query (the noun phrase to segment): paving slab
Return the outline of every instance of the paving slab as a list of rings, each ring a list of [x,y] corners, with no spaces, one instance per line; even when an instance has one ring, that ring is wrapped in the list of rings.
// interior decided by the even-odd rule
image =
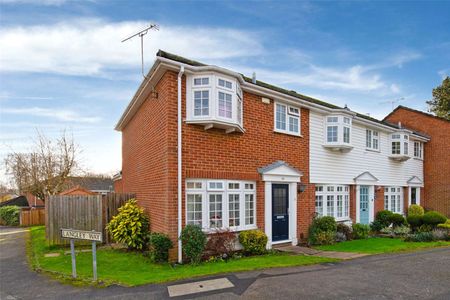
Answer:
[[[367,256],[370,254],[355,253],[347,252],[326,251],[325,251],[323,251],[314,255],[315,256],[330,258],[333,258],[345,260],[357,258]]]
[[[219,278],[217,279],[207,280],[188,283],[169,286],[167,287],[168,291],[170,297],[174,297],[205,292],[210,291],[231,288],[235,286],[226,278]]]
[[[48,253],[43,256],[45,257],[59,257],[60,255],[60,253]]]

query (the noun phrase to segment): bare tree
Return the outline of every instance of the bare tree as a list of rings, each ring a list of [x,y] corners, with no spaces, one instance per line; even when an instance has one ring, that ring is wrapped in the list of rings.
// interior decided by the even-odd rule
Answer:
[[[21,153],[13,152],[8,154],[5,161],[7,172],[11,175],[19,193],[30,193],[45,201],[46,196],[60,193],[63,189],[68,177],[72,175],[77,169],[79,165],[77,159],[80,151],[74,142],[73,137],[68,137],[65,131],[57,138],[53,140],[48,138],[43,134],[38,131],[34,146],[29,153]]]

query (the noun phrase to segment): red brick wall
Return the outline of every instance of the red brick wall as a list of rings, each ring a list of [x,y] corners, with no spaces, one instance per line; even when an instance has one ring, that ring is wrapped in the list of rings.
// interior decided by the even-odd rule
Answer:
[[[375,186],[375,197],[374,202],[375,200],[374,207],[374,218],[375,220],[376,213],[382,210],[384,210],[384,187],[382,186]]]
[[[349,191],[350,195],[349,194],[350,208],[350,217],[353,223],[356,223],[356,200],[357,202],[356,195],[356,185],[350,185]]]
[[[123,186],[123,180],[121,179],[116,179],[118,180],[114,180],[113,184],[114,188],[114,192],[117,193],[122,193],[124,191]]]
[[[183,223],[184,225],[185,200],[184,183],[186,178],[204,178],[237,179],[257,181],[257,226],[264,230],[264,184],[256,169],[278,160],[283,160],[303,172],[302,182],[308,184],[306,191],[298,195],[298,237],[305,236],[314,213],[314,186],[309,184],[309,110],[301,109],[301,128],[302,138],[273,132],[274,108],[273,101],[269,104],[261,103],[261,97],[245,92],[243,114],[245,133],[236,133],[226,134],[224,130],[212,129],[205,131],[202,126],[183,123]],[[147,99],[133,118],[122,131],[122,153],[123,158],[122,173],[123,191],[136,193],[139,202],[150,214],[152,231],[166,232],[175,242],[177,237],[177,72],[167,71],[155,88],[159,95],[158,99]],[[186,81],[183,75],[182,102],[183,120],[186,116],[185,101]],[[176,257],[176,247],[170,253],[171,258]]]
[[[400,121],[404,126],[424,133],[430,136],[431,140],[424,145],[424,192],[420,202],[425,208],[436,210],[450,217],[450,122],[405,108],[399,108],[386,118],[387,121],[395,123]]]

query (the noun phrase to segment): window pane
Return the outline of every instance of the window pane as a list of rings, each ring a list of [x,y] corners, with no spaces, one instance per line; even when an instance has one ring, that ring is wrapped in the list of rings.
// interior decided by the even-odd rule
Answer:
[[[338,140],[338,126],[328,126],[327,129],[327,142],[337,142]]]
[[[350,143],[350,128],[348,127],[344,127],[344,134],[343,139],[344,143]]]
[[[289,131],[294,133],[298,133],[299,131],[299,119],[296,117],[289,117]]]
[[[404,154],[407,155],[408,155],[408,142],[404,142]]]
[[[255,214],[255,210],[254,195],[252,194],[245,194],[245,225],[254,225],[255,221],[255,217],[254,219]]]
[[[232,95],[227,93],[221,92],[218,93],[219,99],[219,116],[227,118],[232,118]]]
[[[333,216],[334,218],[334,195],[328,195],[327,198],[327,216]]]
[[[210,194],[209,197],[209,220],[210,222],[209,227],[212,228],[221,228],[223,223],[222,222],[222,194]]]
[[[316,195],[315,200],[315,212],[319,215],[317,216],[322,216],[323,214],[323,196],[321,195]]]
[[[229,194],[229,226],[231,227],[240,226],[240,195],[238,194]]]
[[[195,91],[194,94],[194,115],[197,116],[205,116],[209,115],[209,93],[208,89],[203,91]]]
[[[197,225],[202,226],[202,195],[200,194],[188,194],[187,197],[187,215],[186,220],[187,224]]]
[[[400,142],[392,142],[392,154],[400,154]]]
[[[334,123],[338,122],[338,117],[327,117],[327,122],[330,123]]]
[[[276,129],[285,130],[286,130],[286,106],[278,104],[276,106]]]
[[[366,146],[367,148],[371,148],[372,146],[372,131],[370,130],[366,130]]]

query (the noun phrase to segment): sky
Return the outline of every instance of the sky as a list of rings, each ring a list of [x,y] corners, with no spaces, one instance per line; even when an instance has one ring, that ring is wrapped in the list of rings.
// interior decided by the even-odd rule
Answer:
[[[160,26],[160,31],[152,31],[145,37],[144,48],[145,69],[149,71],[158,48],[209,64],[222,66],[249,76],[255,71],[257,79],[292,90],[381,119],[392,110],[392,102],[425,111],[433,89],[450,73],[450,1],[350,1],[311,1],[307,2],[273,1],[154,1],[0,0],[0,161],[11,151],[28,151],[37,129],[50,137],[56,137],[64,130],[70,132],[82,150],[80,158],[84,170],[96,173],[113,174],[121,169],[121,134],[113,129],[142,80],[141,72],[140,41],[134,38],[122,44],[121,40],[154,22]],[[0,168],[0,181],[5,180],[3,164]]]

